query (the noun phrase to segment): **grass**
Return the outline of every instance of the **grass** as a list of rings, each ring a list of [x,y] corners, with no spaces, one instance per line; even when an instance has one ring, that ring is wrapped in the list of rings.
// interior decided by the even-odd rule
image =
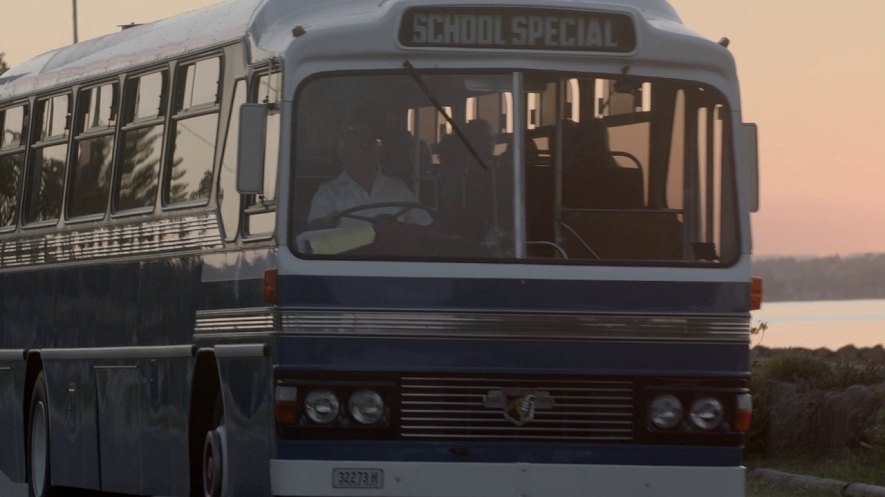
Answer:
[[[752,479],[748,479],[747,486],[747,497],[832,497],[833,493],[786,487],[760,480]]]
[[[885,486],[885,460],[875,453],[862,456],[848,454],[838,459],[798,458],[771,458],[747,461],[749,467],[763,467],[795,474],[807,475],[833,479],[848,482],[854,482]]]
[[[763,467],[794,474],[834,479],[850,483],[857,482],[878,485],[885,485],[885,475],[882,468],[885,467],[885,462],[874,454],[867,457],[847,456],[839,460],[803,458],[778,458],[752,459],[747,461],[748,472],[755,467]],[[833,497],[833,493],[824,491],[791,487],[753,478],[748,478],[747,485],[747,497]]]

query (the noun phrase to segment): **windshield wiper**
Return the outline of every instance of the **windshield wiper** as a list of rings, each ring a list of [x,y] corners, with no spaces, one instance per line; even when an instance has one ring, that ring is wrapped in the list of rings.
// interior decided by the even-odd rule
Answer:
[[[410,75],[419,87],[425,94],[437,110],[445,119],[473,157],[484,170],[488,171],[489,169],[485,162],[463,132],[460,127],[448,114],[412,64],[407,60],[402,64],[409,72]]]

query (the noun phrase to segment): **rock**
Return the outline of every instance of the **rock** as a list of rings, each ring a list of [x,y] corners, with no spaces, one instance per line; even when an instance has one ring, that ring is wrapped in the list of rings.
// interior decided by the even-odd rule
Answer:
[[[772,401],[771,409],[769,414],[767,440],[766,447],[775,453],[794,453],[807,447],[809,442],[809,435],[815,428],[817,418],[816,414],[819,408],[819,401],[815,396],[804,393],[798,393],[797,385],[790,383],[779,383],[772,386],[772,390],[769,396]]]
[[[759,468],[752,470],[749,476],[755,479],[768,481],[783,486],[799,489],[812,489],[835,496],[860,497],[885,497],[885,487],[866,484],[846,482],[838,480],[795,474],[764,468]]]
[[[827,453],[836,453],[846,448],[857,448],[865,435],[875,422],[879,409],[885,406],[885,396],[874,387],[861,385],[854,385],[843,391],[828,392],[824,395],[820,410],[819,426],[817,430],[820,450]]]
[[[847,485],[843,491],[843,495],[849,497],[885,497],[885,487],[871,485],[860,483],[852,483]]]

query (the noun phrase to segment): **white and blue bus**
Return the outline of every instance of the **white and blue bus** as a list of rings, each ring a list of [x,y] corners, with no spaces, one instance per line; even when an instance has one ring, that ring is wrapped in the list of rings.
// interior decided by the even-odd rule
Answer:
[[[725,42],[712,42],[687,29],[666,0],[494,0],[476,4],[449,0],[237,0],[55,50],[23,63],[0,77],[0,470],[39,497],[64,495],[70,488],[139,495],[192,496],[437,497],[743,496],[742,439],[749,426],[749,310],[759,302],[750,264],[750,215],[757,207],[756,127],[743,123],[735,66]]]

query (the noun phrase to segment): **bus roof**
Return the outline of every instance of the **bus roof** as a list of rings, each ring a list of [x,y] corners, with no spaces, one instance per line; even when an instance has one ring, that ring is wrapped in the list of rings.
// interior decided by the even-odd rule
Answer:
[[[245,39],[251,43],[252,63],[281,54],[291,40],[291,29],[297,24],[310,26],[313,20],[324,25],[334,18],[358,16],[369,13],[402,0],[230,0],[167,19],[133,27],[48,52],[16,66],[0,77],[0,101],[56,87],[74,81],[96,78],[155,63],[174,57]],[[637,9],[650,21],[660,22],[688,34],[676,12],[666,0],[606,0],[602,2],[587,0],[573,0],[582,7],[594,4],[612,7],[627,6]],[[442,0],[437,4],[454,4],[448,0]]]
[[[164,60],[175,56],[242,39],[254,11],[265,0],[230,0],[224,2],[166,19],[129,28],[110,34],[44,53],[11,69],[0,78],[0,100],[31,92],[49,88],[71,81],[110,74]]]

